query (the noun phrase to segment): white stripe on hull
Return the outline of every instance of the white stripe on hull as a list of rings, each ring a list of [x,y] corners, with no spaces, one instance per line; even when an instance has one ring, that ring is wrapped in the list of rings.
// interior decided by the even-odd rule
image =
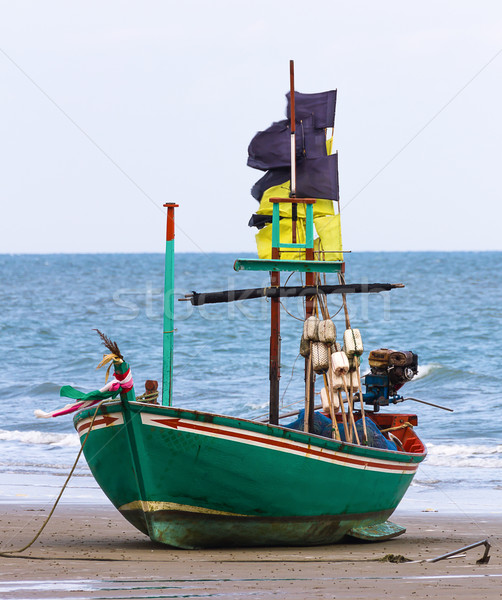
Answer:
[[[169,417],[164,417],[147,413],[141,413],[141,421],[145,425],[188,432],[199,435],[227,440],[279,451],[335,464],[341,466],[373,471],[397,474],[414,474],[418,468],[418,463],[405,463],[397,461],[363,457],[319,447],[249,431],[216,424]]]

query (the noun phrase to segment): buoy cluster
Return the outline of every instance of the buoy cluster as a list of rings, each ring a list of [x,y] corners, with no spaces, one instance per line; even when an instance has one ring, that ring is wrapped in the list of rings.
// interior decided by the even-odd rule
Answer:
[[[343,338],[343,349],[336,340],[336,326],[330,318],[322,320],[315,316],[310,316],[304,322],[303,332],[300,345],[300,354],[306,358],[310,357],[312,368],[315,373],[323,375],[325,386],[321,391],[321,399],[324,413],[330,414],[334,424],[333,431],[333,437],[338,438],[338,433],[334,411],[341,410],[345,431],[349,431],[349,441],[352,441],[352,431],[358,444],[359,442],[353,415],[353,407],[354,393],[361,390],[361,383],[359,370],[360,364],[360,357],[365,349],[359,329],[349,328],[344,331]],[[347,424],[341,393],[342,389],[345,393],[345,400],[348,404],[348,419],[351,424]],[[361,396],[361,411],[365,414]]]

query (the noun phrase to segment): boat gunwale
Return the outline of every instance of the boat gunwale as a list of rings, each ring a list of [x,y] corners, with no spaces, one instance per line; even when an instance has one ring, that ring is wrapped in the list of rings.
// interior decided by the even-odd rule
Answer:
[[[177,418],[191,420],[247,430],[255,433],[267,435],[271,437],[281,437],[297,443],[311,445],[333,451],[355,456],[395,462],[420,464],[427,455],[427,449],[416,433],[414,434],[422,445],[424,452],[416,452],[412,453],[403,451],[363,446],[352,443],[339,441],[315,434],[292,429],[279,425],[272,425],[244,418],[199,411],[192,409],[138,402],[128,402],[129,407],[137,414],[145,413],[156,413],[160,410],[175,411]],[[121,400],[115,400],[99,407],[97,414],[108,414],[117,410],[123,413],[123,404]],[[96,411],[94,407],[88,407],[82,409],[75,414],[73,420],[75,429],[77,429],[77,423],[93,416]],[[236,427],[223,421],[237,422],[243,425],[249,424],[254,428]],[[187,413],[192,416],[181,416],[181,413]],[[403,413],[385,413],[395,415],[400,415]],[[275,434],[280,432],[280,436]]]

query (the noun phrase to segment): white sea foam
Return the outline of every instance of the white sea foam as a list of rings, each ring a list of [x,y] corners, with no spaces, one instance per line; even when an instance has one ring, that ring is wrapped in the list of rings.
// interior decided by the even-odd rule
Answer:
[[[428,451],[427,464],[431,466],[463,468],[469,468],[496,469],[502,467],[502,444],[465,445],[461,444],[427,444]]]
[[[427,377],[430,373],[438,369],[442,366],[436,363],[429,363],[431,364],[419,365],[418,368],[418,374],[414,377],[414,381]]]
[[[20,442],[25,444],[46,445],[62,447],[74,447],[79,445],[79,439],[76,433],[65,434],[51,433],[46,433],[38,431],[19,431],[15,430],[11,431],[0,429],[0,441],[9,441]]]
[[[245,405],[245,407],[254,411],[260,411],[267,410],[269,405],[268,406],[268,402],[256,403],[258,402],[250,402]]]

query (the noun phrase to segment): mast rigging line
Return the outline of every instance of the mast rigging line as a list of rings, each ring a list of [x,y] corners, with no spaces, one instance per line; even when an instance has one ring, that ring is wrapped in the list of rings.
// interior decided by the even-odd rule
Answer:
[[[190,301],[192,305],[197,306],[208,304],[223,303],[265,297],[269,298],[308,297],[334,293],[343,294],[366,293],[377,293],[398,288],[403,288],[405,284],[399,283],[394,284],[386,283],[366,283],[362,284],[348,284],[328,285],[306,286],[292,286],[255,288],[203,293],[198,293],[194,291],[190,294],[186,294],[184,298],[178,298],[178,301]]]

